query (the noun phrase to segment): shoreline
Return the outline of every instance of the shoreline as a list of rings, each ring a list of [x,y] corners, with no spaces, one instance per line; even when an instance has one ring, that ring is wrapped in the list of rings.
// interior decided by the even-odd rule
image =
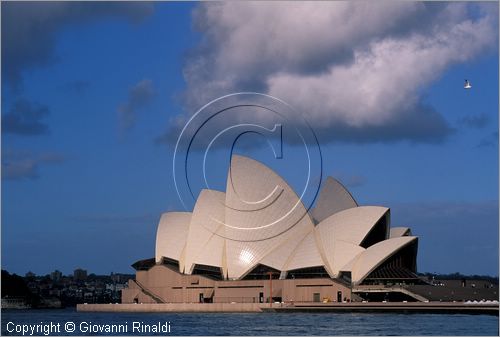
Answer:
[[[283,305],[280,303],[275,303],[271,306],[265,303],[158,303],[136,304],[78,304],[76,308],[76,312],[138,312],[207,313],[211,312],[216,313],[258,313],[281,312],[330,312],[345,313],[356,312],[379,313],[412,313],[477,314],[499,315],[499,308],[498,304],[468,304],[453,302],[416,302],[404,303],[400,302],[336,303],[315,303],[311,302],[291,305]]]

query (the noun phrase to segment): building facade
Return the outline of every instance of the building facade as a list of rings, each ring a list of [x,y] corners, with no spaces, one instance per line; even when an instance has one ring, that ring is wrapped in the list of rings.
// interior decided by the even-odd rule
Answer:
[[[262,163],[246,157],[234,155],[231,160],[225,192],[202,189],[192,212],[170,212],[162,214],[157,230],[155,258],[135,262],[136,279],[129,281],[128,288],[122,291],[122,303],[258,302],[281,301],[296,302],[337,302],[361,299],[359,295],[381,287],[415,284],[422,282],[415,273],[418,238],[412,235],[409,227],[390,228],[390,209],[378,206],[359,206],[347,189],[339,182],[331,177],[327,178],[320,193],[315,208],[308,210],[294,191],[281,177]]]

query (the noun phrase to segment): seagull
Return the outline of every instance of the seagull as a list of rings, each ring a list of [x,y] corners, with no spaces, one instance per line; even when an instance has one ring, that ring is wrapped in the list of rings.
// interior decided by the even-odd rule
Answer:
[[[467,79],[465,79],[464,88],[465,89],[471,89],[472,87],[470,83]]]

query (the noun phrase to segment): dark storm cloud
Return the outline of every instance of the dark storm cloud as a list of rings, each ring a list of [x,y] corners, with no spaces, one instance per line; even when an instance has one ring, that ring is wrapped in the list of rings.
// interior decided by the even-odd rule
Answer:
[[[149,104],[156,94],[156,92],[152,81],[148,79],[144,79],[133,86],[129,91],[128,98],[126,102],[122,104],[118,107],[118,112],[120,121],[120,125],[123,131],[132,128],[136,121],[137,113],[141,108],[142,109]]]
[[[324,123],[314,118],[310,118],[308,114],[303,114],[304,119],[308,122],[313,134],[317,137],[320,145],[333,142],[338,143],[356,143],[360,144],[371,143],[389,143],[403,141],[407,141],[411,143],[418,143],[439,144],[446,140],[457,131],[431,106],[419,104],[406,111],[402,111],[396,116],[384,124],[355,127],[341,121],[333,123]],[[187,139],[194,139],[192,149],[205,149],[205,145],[209,143],[218,132],[229,126],[242,122],[253,122],[251,113],[243,113],[239,115],[234,113],[225,115],[223,121],[216,120],[212,123],[207,123],[199,133],[193,138],[195,128],[189,128],[185,130]],[[299,129],[305,125],[288,121],[274,120],[272,115],[266,116],[259,115],[258,121],[263,126],[270,129],[277,123],[282,123],[283,140],[289,144],[302,144],[303,140],[299,138],[295,132],[295,126]],[[186,121],[182,117],[170,121],[170,126],[163,135],[155,139],[156,144],[175,144]],[[213,144],[214,147],[224,147],[231,146],[238,133],[227,132],[221,140]],[[257,147],[261,145],[268,146],[263,142],[253,142],[245,145]],[[242,115],[249,117],[248,121],[242,120]],[[312,138],[306,141],[311,145]]]
[[[55,2],[36,1],[32,2],[15,1],[2,3],[1,27],[2,31],[2,70],[3,76],[9,84],[15,88],[19,88],[22,78],[22,71],[49,64],[57,60],[57,56],[54,53],[55,41],[57,32],[68,24],[81,23],[105,17],[122,17],[134,23],[139,21],[153,12],[153,4],[142,2],[87,2],[77,1]]]
[[[324,128],[319,125],[314,129],[321,143],[334,142],[367,143],[386,143],[395,142],[403,140],[415,143],[421,143],[438,144],[444,142],[456,131],[433,107],[420,104],[411,110],[401,113],[393,119],[382,125],[359,127],[354,127],[340,123],[329,127],[326,124]]]
[[[490,119],[488,115],[484,113],[480,114],[474,115],[469,115],[465,116],[459,120],[459,124],[472,128],[475,128],[479,129],[483,128],[489,124]]]
[[[491,133],[482,139],[481,140],[477,145],[476,147],[479,148],[486,148],[495,147],[498,145],[499,139],[499,135],[498,131],[496,131]]]
[[[2,151],[2,180],[12,180],[37,179],[40,175],[39,170],[41,166],[48,164],[61,164],[67,159],[60,154],[54,153],[44,153],[36,155],[29,151],[24,151],[9,149]]]
[[[6,134],[14,134],[30,136],[45,134],[49,133],[48,125],[43,121],[49,114],[49,110],[47,106],[36,103],[33,103],[25,99],[19,99],[14,103],[9,112],[2,116],[2,132]]]

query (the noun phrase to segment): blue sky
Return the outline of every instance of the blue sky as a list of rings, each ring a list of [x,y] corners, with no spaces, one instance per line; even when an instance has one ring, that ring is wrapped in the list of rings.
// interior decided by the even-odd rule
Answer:
[[[202,105],[222,95],[239,91],[257,91],[276,95],[295,106],[318,134],[323,156],[323,173],[337,177],[348,187],[360,204],[390,206],[393,226],[410,226],[419,239],[418,270],[423,271],[498,275],[498,4],[437,3],[427,4],[406,2],[377,5],[360,2],[328,4],[320,13],[306,3],[290,6],[276,4],[182,3],[3,3],[2,15],[2,268],[22,275],[30,270],[41,275],[56,269],[68,273],[80,266],[96,273],[132,272],[131,262],[153,256],[157,222],[162,212],[183,209],[174,188],[172,172],[173,140],[179,135],[179,126]],[[303,178],[302,154],[295,144],[284,143],[284,162],[276,162],[265,147],[239,147],[238,152],[260,159],[283,175],[298,190]],[[227,170],[227,148],[215,149],[210,174],[221,190]],[[465,77],[472,82],[472,90],[462,89]]]

